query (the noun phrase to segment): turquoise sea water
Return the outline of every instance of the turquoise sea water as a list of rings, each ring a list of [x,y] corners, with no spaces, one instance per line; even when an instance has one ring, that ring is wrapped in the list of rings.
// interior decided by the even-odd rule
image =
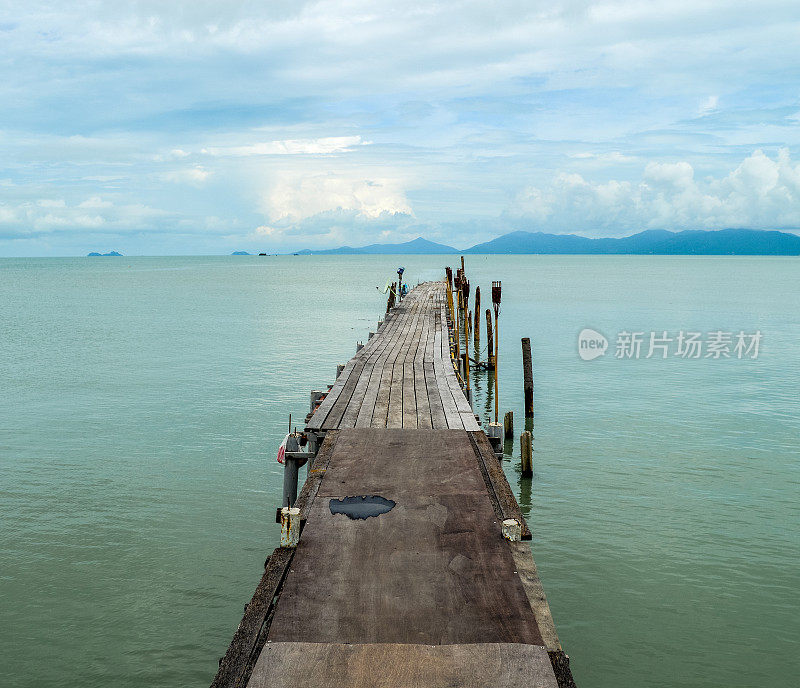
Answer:
[[[404,263],[408,281],[437,279],[457,257],[284,257],[1,259],[0,269],[0,684],[7,686],[205,686],[210,682],[278,536],[273,520],[282,476],[274,455],[291,411],[300,422],[308,408],[308,391],[333,381],[336,363],[346,361],[382,313],[385,298],[376,291]],[[643,686],[795,686],[800,663],[798,493],[800,481],[800,261],[788,258],[575,256],[467,256],[467,272],[488,306],[491,279],[502,279],[500,410],[514,410],[519,433],[522,413],[520,336],[533,338],[536,395],[534,479],[520,479],[516,443],[506,461],[507,475],[532,525],[534,553],[564,647],[580,688]],[[614,359],[615,336],[622,331],[762,331],[763,339],[757,360],[652,358]],[[589,326],[610,339],[607,356],[588,362],[577,356],[577,334]],[[486,378],[478,375],[476,409],[489,407]]]

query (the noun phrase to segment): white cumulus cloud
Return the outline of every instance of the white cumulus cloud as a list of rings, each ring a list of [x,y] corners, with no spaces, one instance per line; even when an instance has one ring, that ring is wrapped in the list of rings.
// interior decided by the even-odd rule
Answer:
[[[381,178],[367,179],[339,174],[324,173],[299,175],[278,175],[278,179],[271,187],[262,200],[263,210],[273,223],[279,221],[298,221],[324,212],[337,210],[354,211],[357,216],[375,219],[383,214],[414,215],[398,179]]]
[[[235,157],[279,155],[328,155],[352,151],[355,146],[368,145],[369,142],[362,141],[362,136],[341,136],[337,137],[323,137],[311,139],[289,139],[264,142],[241,146],[217,147],[210,147],[203,151],[214,156],[231,156]]]
[[[201,166],[195,166],[193,167],[170,171],[163,174],[162,177],[165,181],[182,184],[189,184],[198,186],[203,184],[211,176],[211,172]]]
[[[732,227],[744,227],[766,229],[800,229],[800,165],[793,163],[787,150],[783,149],[773,158],[758,149],[726,176],[698,179],[691,164],[685,161],[664,163],[652,162],[647,164],[638,182],[612,180],[599,183],[586,180],[581,174],[563,173],[556,175],[549,185],[528,187],[519,194],[509,215],[546,231],[572,231],[594,234],[620,235],[649,228],[680,229],[718,229]]]

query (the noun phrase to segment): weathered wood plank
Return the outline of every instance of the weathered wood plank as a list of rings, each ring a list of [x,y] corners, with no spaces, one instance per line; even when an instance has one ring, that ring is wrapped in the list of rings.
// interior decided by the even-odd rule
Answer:
[[[407,330],[410,324],[409,318],[411,314],[407,313],[403,318],[403,328],[396,331],[393,336],[394,342],[389,354],[383,362],[383,368],[371,422],[371,427],[386,427],[388,423],[388,417],[391,398],[394,364],[403,347]],[[399,400],[395,398],[395,406]],[[399,395],[402,396],[402,390]]]
[[[413,318],[408,320],[402,341],[400,343],[397,351],[392,359],[392,367],[391,388],[389,394],[389,405],[386,426],[398,428],[403,426],[403,392],[404,372],[403,365],[409,344],[413,336],[416,322],[419,317],[419,310],[415,308]]]
[[[441,327],[441,319],[436,333],[434,347],[438,354],[434,359],[434,370],[438,389],[443,406],[447,426],[452,429],[463,429],[463,423],[457,408],[449,385],[446,380],[446,368],[452,367],[449,352],[449,342],[446,327]]]
[[[429,406],[431,415],[433,429],[447,429],[447,421],[445,415],[441,397],[434,371],[434,363],[431,361],[425,361],[424,366],[424,372],[426,387],[428,394]]]
[[[376,361],[370,374],[370,381],[364,393],[364,397],[355,422],[355,427],[369,427],[372,421],[379,392],[381,387],[384,368],[391,351],[398,324],[398,319],[395,319],[393,328],[389,330],[383,335],[384,343],[380,356]]]
[[[415,402],[417,418],[417,427],[430,430],[433,426],[424,369],[424,364],[429,338],[432,338],[432,327],[431,323],[432,315],[429,307],[425,313],[420,340],[413,363],[414,377]]]
[[[380,334],[376,334],[371,341],[376,343],[366,360],[347,407],[338,426],[342,428],[355,427],[362,405],[366,402],[366,394],[375,366],[391,342],[395,327],[391,327]],[[395,319],[394,326],[396,327],[398,323]]]
[[[417,403],[415,384],[414,363],[420,344],[425,317],[424,308],[415,322],[404,355],[402,364],[403,374],[403,393],[402,428],[418,428]]]
[[[404,688],[486,688],[558,688],[546,649],[532,645],[499,643],[455,644],[439,646],[388,643],[346,645],[329,643],[275,642],[266,647],[256,667],[249,685],[253,688]]]

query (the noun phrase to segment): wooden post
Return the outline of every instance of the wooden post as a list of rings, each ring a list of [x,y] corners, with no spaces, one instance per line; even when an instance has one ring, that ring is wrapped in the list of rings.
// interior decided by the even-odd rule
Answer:
[[[345,367],[345,364],[337,364],[336,369],[336,380],[340,376]]]
[[[481,311],[480,304],[480,287],[476,286],[475,296],[474,319],[474,339],[475,359],[478,360],[480,345],[480,315]]]
[[[533,418],[534,414],[533,401],[533,384],[531,347],[529,338],[522,338],[521,342],[522,346],[523,375],[524,377],[524,391],[525,419]]]
[[[487,346],[488,370],[494,370],[494,343],[492,327],[491,311],[487,308],[485,312],[487,331]]]
[[[513,438],[514,433],[513,426],[513,411],[509,411],[505,413],[504,420],[504,435],[505,439]]]
[[[532,454],[532,434],[528,431],[524,431],[520,437],[521,459],[521,463],[522,477],[532,477],[533,473]]]

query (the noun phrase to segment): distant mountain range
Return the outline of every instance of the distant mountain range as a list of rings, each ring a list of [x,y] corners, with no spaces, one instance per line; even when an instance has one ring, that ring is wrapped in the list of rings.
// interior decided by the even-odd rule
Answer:
[[[436,243],[419,237],[414,240],[398,244],[373,244],[358,248],[346,246],[334,249],[320,250],[305,249],[297,252],[298,255],[361,255],[384,254],[449,254],[458,253],[458,250],[452,247]]]
[[[571,234],[553,234],[516,231],[460,251],[456,248],[419,238],[401,244],[374,244],[358,248],[344,246],[336,249],[318,250],[305,249],[296,253],[304,255],[438,254],[618,254],[683,255],[800,255],[800,236],[786,232],[743,229],[726,229],[717,231],[693,230],[674,232],[663,230],[648,230],[624,238],[601,238],[593,239]]]
[[[122,257],[121,253],[115,251],[111,251],[107,253],[91,252],[86,256],[91,257],[106,257],[111,256]]]

